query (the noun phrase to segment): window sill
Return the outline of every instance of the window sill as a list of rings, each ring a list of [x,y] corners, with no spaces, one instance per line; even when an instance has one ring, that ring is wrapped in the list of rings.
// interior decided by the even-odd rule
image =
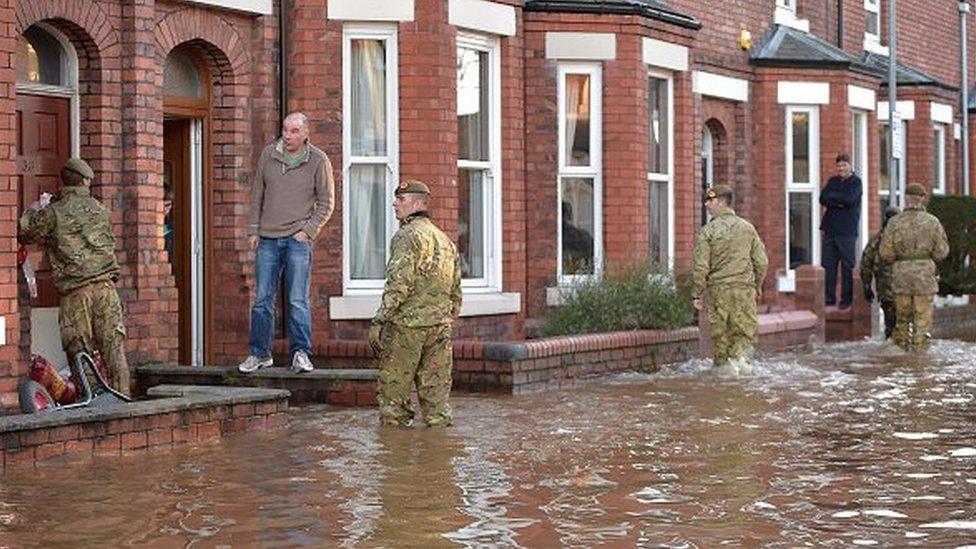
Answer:
[[[795,293],[796,283],[795,274],[790,274],[777,277],[777,291],[781,293]]]
[[[546,287],[546,300],[547,306],[553,307],[565,304],[566,300],[575,293],[577,286],[568,284],[554,287]]]
[[[888,57],[890,52],[888,47],[881,45],[879,40],[876,36],[865,34],[863,44],[863,48],[865,51]]]
[[[521,293],[464,293],[460,317],[470,317],[509,314],[518,314],[521,310]],[[329,298],[329,320],[368,320],[373,318],[380,305],[381,293],[374,294],[335,296]]]
[[[809,32],[809,20],[805,19],[798,19],[794,11],[777,5],[774,15],[774,23],[786,26],[805,32]]]

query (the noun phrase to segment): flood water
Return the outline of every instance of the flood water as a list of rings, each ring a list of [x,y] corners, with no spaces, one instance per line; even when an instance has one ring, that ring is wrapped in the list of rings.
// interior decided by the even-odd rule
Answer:
[[[749,379],[717,379],[709,374],[707,360],[670,366],[655,374],[634,373],[587,382],[575,389],[521,397],[454,397],[457,426],[444,430],[377,428],[375,410],[313,407],[291,411],[289,427],[270,432],[244,434],[213,443],[78,462],[57,461],[0,475],[0,547],[105,546],[209,547],[806,547],[976,547],[976,343],[938,342],[927,357],[893,356],[879,342],[862,342],[827,345],[804,354],[766,357]]]

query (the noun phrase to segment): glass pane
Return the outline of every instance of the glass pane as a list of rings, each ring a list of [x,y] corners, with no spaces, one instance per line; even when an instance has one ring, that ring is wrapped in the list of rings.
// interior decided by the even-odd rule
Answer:
[[[561,182],[562,210],[561,239],[562,245],[562,275],[588,275],[594,273],[594,245],[595,223],[594,182],[591,178],[563,178]]]
[[[890,137],[887,124],[879,126],[880,148],[879,173],[880,173],[880,190],[885,191],[889,190],[890,174],[889,156],[890,154],[889,149]]]
[[[669,171],[669,117],[668,94],[668,81],[660,78],[649,77],[649,97],[648,101],[649,123],[649,172],[666,175]]]
[[[174,51],[167,56],[164,68],[164,87],[165,95],[198,99],[204,97],[202,77],[196,65],[188,55],[178,51]]]
[[[805,112],[794,112],[792,115],[792,134],[793,138],[792,149],[793,171],[791,181],[795,183],[810,183],[809,126],[809,113]]]
[[[68,85],[63,70],[66,59],[66,53],[61,44],[54,36],[37,26],[32,26],[23,33],[23,37],[19,41],[16,61],[17,77],[19,82],[63,86]]]
[[[864,114],[855,114],[852,118],[852,133],[853,137],[852,158],[852,167],[855,173],[863,175],[863,168],[862,164],[863,158],[863,138],[864,126],[862,122]]]
[[[866,33],[877,36],[879,34],[878,30],[879,24],[879,14],[869,11],[866,14]]]
[[[591,119],[590,76],[586,74],[567,74],[565,89],[565,131],[564,142],[566,158],[564,159],[567,166],[590,166],[590,123]]]
[[[668,183],[660,181],[651,181],[649,188],[649,231],[650,257],[653,262],[663,267],[668,266],[668,250],[669,246],[668,223],[670,209],[668,191]]]
[[[350,115],[352,156],[385,156],[387,152],[386,143],[387,133],[386,96],[386,44],[384,40],[368,39],[351,40],[350,50],[351,98],[351,111]]]
[[[489,65],[487,52],[464,48],[458,48],[457,91],[459,159],[485,161],[489,160]]]
[[[944,140],[943,138],[944,134],[941,128],[937,127],[934,130],[933,140],[934,146],[934,160],[933,164],[934,168],[934,187],[942,191],[944,184]]]
[[[350,234],[350,253],[351,275],[352,279],[384,279],[386,255],[386,165],[352,165],[350,169],[350,181],[348,186],[350,194]]]
[[[789,200],[789,268],[794,269],[799,266],[812,263],[813,254],[812,193],[808,192],[790,192]]]
[[[461,261],[462,277],[467,278],[483,278],[485,274],[485,221],[484,217],[485,183],[486,173],[481,170],[470,170],[460,169],[458,175],[459,206],[458,233],[458,248]]]

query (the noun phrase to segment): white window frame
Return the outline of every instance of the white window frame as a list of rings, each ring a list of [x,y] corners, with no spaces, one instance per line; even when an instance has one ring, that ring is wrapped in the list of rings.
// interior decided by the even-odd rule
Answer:
[[[868,14],[873,14],[874,17],[877,17],[878,23],[877,25],[878,33],[872,33],[867,30],[867,25],[865,22],[865,39],[874,41],[875,43],[880,45],[881,41],[881,19],[880,0],[864,0],[864,9],[866,13],[865,18],[870,17]]]
[[[392,194],[399,177],[399,145],[398,74],[397,29],[395,25],[381,24],[346,24],[343,28],[343,42],[342,46],[343,64],[342,70],[343,86],[343,255],[343,295],[381,292],[385,282],[384,278],[363,280],[351,278],[351,257],[350,236],[352,232],[349,187],[351,166],[355,164],[378,164],[386,166],[388,175],[385,195],[387,203],[384,208],[387,229],[385,249],[388,258],[390,241],[397,227],[397,221],[392,209]],[[386,78],[387,86],[386,101],[387,155],[383,157],[354,157],[348,152],[352,150],[351,141],[351,41],[358,39],[386,40]]]
[[[863,249],[869,239],[868,206],[870,202],[868,188],[869,175],[868,130],[868,112],[861,110],[854,110],[852,117],[852,140],[858,140],[857,147],[852,147],[852,155],[857,149],[860,153],[858,158],[852,158],[855,168],[855,172],[860,178],[862,185],[862,193],[859,236],[858,243],[859,249]]]
[[[933,141],[935,166],[933,186],[933,194],[945,195],[946,191],[946,146],[945,146],[947,130],[945,124],[937,123],[933,123]]]
[[[787,276],[793,280],[796,271],[790,267],[790,239],[789,202],[790,194],[800,192],[809,193],[811,197],[811,262],[815,265],[820,265],[820,237],[818,228],[820,219],[819,191],[820,187],[820,141],[819,106],[787,106],[785,119],[786,155],[784,225],[786,230],[784,239],[785,265]],[[810,160],[809,173],[809,182],[799,183],[792,181],[793,167],[793,140],[792,115],[797,112],[803,112],[809,114],[809,147],[808,152]]]
[[[906,169],[907,143],[907,122],[902,118],[902,133],[905,137],[902,142],[901,158],[897,159],[898,169],[898,184],[899,194],[897,206],[904,209],[905,190],[907,179]],[[889,196],[889,187],[881,182],[879,170],[879,196],[887,200]],[[879,165],[887,165],[888,161],[888,156],[882,156],[879,160]],[[879,125],[887,131],[888,121],[879,121]]]
[[[785,9],[788,10],[794,14],[796,14],[796,0],[777,0],[776,3],[777,8]]]
[[[495,37],[459,32],[456,41],[456,48],[462,47],[488,53],[489,74],[489,161],[483,162],[457,159],[457,169],[469,168],[486,170],[486,177],[484,191],[484,251],[485,265],[484,276],[479,278],[466,278],[462,280],[462,289],[466,293],[500,292],[502,285],[502,265],[503,249],[502,226],[502,211],[501,118],[501,53],[499,40]]]
[[[670,271],[674,267],[675,234],[674,177],[674,108],[673,75],[669,72],[650,69],[647,74],[648,78],[657,78],[667,81],[668,126],[667,130],[668,148],[668,173],[655,173],[648,171],[647,175],[648,183],[648,191],[650,194],[650,181],[667,182],[668,206],[668,225],[667,229],[668,235],[667,266]],[[650,112],[648,112],[648,124],[650,121]]]
[[[603,270],[603,183],[602,142],[603,138],[602,123],[602,65],[598,63],[559,63],[558,70],[557,116],[558,162],[556,211],[557,255],[557,277],[559,285],[574,285],[594,277],[601,278]],[[593,275],[563,275],[562,268],[562,182],[563,177],[574,178],[579,177],[592,178],[594,183],[594,233],[593,237],[594,271]],[[591,95],[590,146],[590,166],[567,166],[565,162],[566,153],[565,148],[565,81],[568,74],[585,74],[590,76]]]

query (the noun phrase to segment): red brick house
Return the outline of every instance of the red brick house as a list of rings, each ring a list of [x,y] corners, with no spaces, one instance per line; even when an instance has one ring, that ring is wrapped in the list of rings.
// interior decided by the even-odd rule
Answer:
[[[0,405],[10,405],[30,352],[57,349],[56,298],[40,264],[40,295],[30,299],[16,263],[16,217],[41,192],[57,188],[57,169],[71,153],[87,158],[97,173],[93,191],[115,211],[131,362],[234,363],[245,354],[253,269],[245,235],[251,170],[261,147],[275,137],[283,112],[302,109],[312,119],[312,140],[332,156],[338,188],[336,213],[316,245],[312,280],[313,330],[318,349],[342,349],[341,341],[361,338],[379,300],[389,239],[395,229],[389,194],[399,178],[421,178],[434,188],[433,217],[458,242],[463,258],[465,302],[456,336],[462,339],[520,339],[562,295],[562,290],[616,262],[649,258],[680,271],[689,269],[694,235],[702,221],[701,190],[712,182],[730,182],[740,194],[738,210],[757,224],[771,254],[771,272],[764,300],[769,309],[792,308],[793,268],[819,260],[817,194],[839,151],[850,151],[865,183],[864,232],[879,223],[878,197],[887,192],[886,139],[886,0],[731,0],[109,0],[0,0],[0,205],[0,229],[9,244],[0,248],[0,311],[4,337],[0,352]],[[955,3],[902,0],[899,4],[899,112],[907,130],[904,180],[920,180],[941,192],[960,192],[959,17]],[[167,188],[173,197],[173,233],[165,235],[163,201]]]

